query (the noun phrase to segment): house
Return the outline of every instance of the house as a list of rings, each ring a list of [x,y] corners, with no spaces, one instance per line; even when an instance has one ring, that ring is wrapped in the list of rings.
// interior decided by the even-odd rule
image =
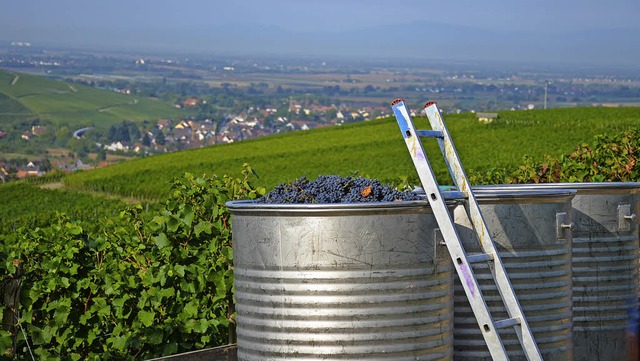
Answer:
[[[32,128],[31,132],[33,136],[40,136],[47,131],[47,127],[46,126],[42,126],[36,125],[37,126],[32,126]]]
[[[19,167],[16,176],[20,179],[30,177],[34,177],[41,176],[45,174],[45,172],[40,170],[39,166],[33,163],[34,162],[30,162],[25,166],[23,166]]]
[[[229,120],[229,124],[237,124],[242,123],[246,120],[241,116],[235,116],[230,122]]]
[[[197,122],[192,120],[189,120],[187,123],[191,129],[196,129],[200,127],[200,123]]]
[[[186,141],[190,139],[191,135],[191,128],[189,127],[180,127],[176,126],[176,127],[173,131],[173,135],[175,140],[184,141]]]
[[[212,132],[216,130],[216,123],[214,123],[210,120],[205,120],[204,122],[200,123],[200,129],[207,132]]]
[[[189,107],[195,106],[200,103],[201,103],[201,100],[197,98],[187,98],[182,102],[182,106]]]
[[[80,160],[78,159],[71,167],[72,170],[87,170],[94,169],[94,167],[90,165],[85,164]]]
[[[498,114],[496,113],[490,113],[478,112],[480,113],[476,113],[476,116],[479,121],[485,123],[490,123],[494,121],[494,120],[498,118]]]
[[[296,120],[293,121],[286,125],[289,126],[290,123],[292,125],[291,129],[309,130],[310,128],[307,123],[307,122]]]
[[[219,142],[228,143],[232,143],[235,141],[231,138],[230,138],[226,135],[222,135],[221,137],[220,135],[218,140]]]
[[[5,138],[8,134],[8,133],[1,131],[0,132],[0,139],[1,139]]]
[[[161,130],[163,129],[167,129],[169,128],[171,124],[169,119],[159,119],[157,123],[157,128]]]
[[[129,148],[128,147],[124,145],[119,140],[118,142],[114,142],[109,145],[105,145],[104,148],[105,149],[111,151],[125,150]]]
[[[29,140],[32,138],[32,133],[28,131],[22,133],[21,138],[28,141]]]
[[[4,165],[0,165],[0,179],[3,183],[7,181],[9,177],[9,174]]]
[[[189,123],[184,120],[183,120],[174,126],[174,129],[190,129],[190,127]]]

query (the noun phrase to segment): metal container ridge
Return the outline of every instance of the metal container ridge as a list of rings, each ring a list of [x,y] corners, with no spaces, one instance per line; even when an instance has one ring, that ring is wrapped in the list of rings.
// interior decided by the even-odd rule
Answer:
[[[446,248],[435,241],[436,222],[427,201],[416,201],[387,203],[290,205],[259,204],[247,200],[227,203],[232,215],[236,307],[237,313],[238,360],[451,360],[453,356],[453,269]]]
[[[535,189],[539,190],[562,189],[575,189],[577,193],[572,202],[574,223],[572,252],[573,284],[573,311],[574,359],[579,361],[594,360],[638,360],[638,300],[640,296],[639,287],[639,240],[638,225],[640,182],[599,182],[597,183],[556,183],[513,185],[519,189]]]
[[[572,335],[571,290],[571,232],[567,229],[571,221],[571,200],[576,192],[565,190],[535,191],[514,191],[495,186],[472,188],[500,257],[542,356],[546,360],[567,361],[573,358]],[[492,360],[461,284],[456,277],[454,303],[454,360]],[[508,317],[487,263],[474,264],[474,270],[486,302],[495,320]],[[460,206],[455,210],[455,222],[467,253],[482,252],[464,207]],[[500,330],[500,335],[510,360],[527,360],[513,327]]]

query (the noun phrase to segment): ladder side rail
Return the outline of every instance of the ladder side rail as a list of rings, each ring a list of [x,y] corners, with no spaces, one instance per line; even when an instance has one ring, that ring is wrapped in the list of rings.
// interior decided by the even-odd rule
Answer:
[[[515,327],[516,333],[529,360],[542,360],[539,350],[525,317],[502,262],[497,251],[481,212],[475,196],[472,191],[469,182],[445,124],[435,102],[430,102],[425,105],[425,111],[433,130],[442,132],[443,137],[437,139],[444,156],[449,171],[457,188],[467,195],[467,211],[471,222],[475,230],[482,249],[493,256],[494,267],[491,269],[509,316],[513,318],[521,318],[520,327]]]
[[[472,266],[468,261],[463,247],[451,216],[440,191],[434,174],[428,162],[426,154],[405,106],[403,102],[393,104],[393,110],[397,120],[413,162],[425,191],[427,199],[433,211],[451,258],[462,284],[490,353],[494,360],[508,360],[508,356],[495,325],[473,272]]]

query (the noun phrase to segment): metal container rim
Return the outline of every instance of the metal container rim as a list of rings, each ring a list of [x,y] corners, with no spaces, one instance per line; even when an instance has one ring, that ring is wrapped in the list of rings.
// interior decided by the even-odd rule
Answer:
[[[287,215],[320,215],[325,216],[355,214],[363,215],[372,214],[397,214],[420,213],[433,213],[431,206],[426,199],[410,201],[386,202],[344,203],[289,204],[277,203],[260,203],[255,200],[246,200],[230,201],[225,204],[232,214],[255,214],[266,215],[268,214],[280,216]],[[442,192],[446,204],[451,209],[459,205],[465,198],[463,192]]]
[[[473,186],[471,190],[488,189],[523,190],[575,190],[579,194],[616,194],[620,193],[629,194],[636,194],[640,193],[640,182],[580,182],[570,183],[566,182],[564,183],[538,183],[516,184],[507,184],[485,185]]]
[[[571,201],[575,196],[577,192],[575,189],[518,189],[515,187],[500,187],[503,185],[488,185],[484,186],[476,186],[472,187],[473,194],[479,203],[493,203],[498,202],[511,203],[515,202],[530,203],[539,203],[562,202]],[[424,190],[420,187],[416,187],[416,193],[425,196]]]
[[[265,213],[275,213],[279,214],[286,213],[307,214],[314,213],[321,214],[338,213],[342,214],[351,213],[371,213],[394,212],[401,212],[405,211],[412,212],[431,212],[431,208],[427,200],[422,200],[391,202],[351,203],[334,203],[312,204],[288,204],[266,203],[259,203],[254,200],[227,201],[226,205],[232,213],[256,212]]]
[[[350,212],[393,211],[402,210],[431,208],[429,202],[425,199],[409,201],[383,202],[343,203],[292,204],[270,203],[260,203],[255,200],[243,200],[226,202],[226,206],[232,211],[275,211],[298,212],[330,212],[334,211],[343,212]],[[451,206],[455,205],[465,198],[464,192],[455,191],[442,191],[441,194],[447,204]]]

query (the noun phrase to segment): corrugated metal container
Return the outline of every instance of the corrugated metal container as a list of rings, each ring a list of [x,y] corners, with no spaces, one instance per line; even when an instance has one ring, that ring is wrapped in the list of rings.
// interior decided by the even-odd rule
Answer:
[[[577,189],[577,194],[572,201],[574,222],[576,227],[573,233],[573,312],[575,360],[638,360],[638,321],[637,316],[639,292],[639,243],[638,224],[640,183],[632,182],[608,182],[606,183],[555,183],[528,185],[517,185],[518,189]]]
[[[272,205],[240,201],[227,203],[232,213],[236,308],[237,312],[238,360],[451,360],[453,353],[453,268],[445,247],[435,242],[437,224],[427,201],[387,203],[308,205]]]
[[[571,268],[571,232],[564,228],[571,223],[571,201],[576,191],[555,190],[543,191],[515,191],[496,186],[474,187],[474,193],[520,304],[544,359],[561,361],[572,360]],[[454,360],[492,360],[461,284],[456,277],[454,305]],[[495,320],[508,318],[505,309],[486,263],[474,264],[474,269],[483,294]],[[481,252],[480,245],[462,206],[455,210],[455,220],[467,253]],[[527,360],[512,327],[500,330],[500,335],[511,360]]]

